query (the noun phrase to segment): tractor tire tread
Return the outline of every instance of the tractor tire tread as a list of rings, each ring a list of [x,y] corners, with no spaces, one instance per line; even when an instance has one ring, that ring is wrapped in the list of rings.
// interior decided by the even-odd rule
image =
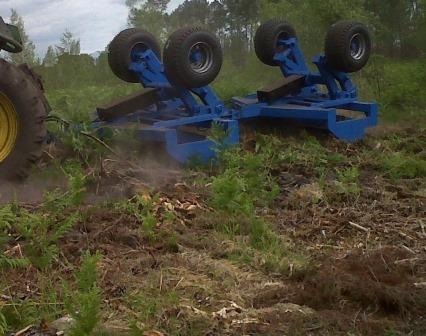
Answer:
[[[326,37],[325,46],[325,53],[329,66],[335,70],[351,73],[361,70],[367,64],[371,51],[371,38],[369,33],[365,26],[359,22],[342,20],[334,24],[329,30]],[[348,42],[348,35],[356,28],[361,29],[368,39],[368,48],[366,56],[361,61],[356,63],[351,60],[348,54],[347,48]]]
[[[117,77],[126,82],[133,83],[139,83],[139,79],[136,74],[129,70],[131,59],[132,38],[138,36],[137,38],[146,40],[150,45],[150,47],[157,56],[157,57],[161,58],[161,49],[159,44],[154,35],[144,29],[138,28],[130,28],[122,31],[113,39],[108,48],[108,62],[112,71]]]
[[[267,65],[271,66],[275,66],[279,65],[275,62],[274,57],[276,52],[275,45],[276,47],[277,31],[280,27],[286,30],[291,37],[296,37],[297,35],[294,27],[285,21],[281,19],[276,18],[265,22],[260,26],[256,32],[254,41],[255,49],[256,54],[260,61]]]
[[[200,27],[185,27],[177,30],[169,37],[164,48],[164,62],[166,74],[171,81],[188,88],[196,88],[208,85],[216,78],[219,73],[222,66],[223,56],[220,44],[216,37]],[[211,73],[207,76],[190,73],[185,66],[187,59],[188,50],[185,50],[185,41],[195,33],[207,34],[211,38],[215,40],[213,46],[215,54],[213,62],[215,63]]]
[[[42,145],[47,133],[45,122],[48,112],[44,103],[44,95],[40,87],[35,83],[33,78],[20,69],[19,67],[0,59],[0,72],[2,75],[0,79],[0,91],[4,93],[11,101],[14,105],[19,117],[19,125],[23,127],[18,130],[18,136],[15,147],[11,153],[0,165],[0,180],[13,180],[26,178],[33,164],[39,160],[42,154]]]

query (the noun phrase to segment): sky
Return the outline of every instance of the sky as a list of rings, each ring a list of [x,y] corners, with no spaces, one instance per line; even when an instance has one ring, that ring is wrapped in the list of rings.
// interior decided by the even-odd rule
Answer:
[[[26,31],[30,38],[36,45],[39,56],[43,56],[48,46],[58,44],[62,34],[66,29],[70,30],[73,34],[81,40],[81,49],[82,53],[92,53],[96,51],[102,51],[118,32],[125,28],[127,24],[128,9],[125,5],[125,0],[0,0],[0,14],[7,23],[10,16],[10,9],[13,8],[17,10],[20,16],[24,19]],[[184,0],[171,0],[169,11],[175,8]]]

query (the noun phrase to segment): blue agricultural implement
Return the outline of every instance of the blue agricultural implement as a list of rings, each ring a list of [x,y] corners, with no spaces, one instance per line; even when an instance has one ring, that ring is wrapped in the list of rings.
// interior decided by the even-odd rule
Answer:
[[[272,20],[260,26],[255,36],[255,49],[260,60],[267,65],[279,67],[283,76],[282,80],[245,97],[233,98],[230,104],[225,104],[209,85],[219,73],[222,63],[222,51],[219,42],[213,34],[199,28],[183,28],[172,34],[165,45],[162,63],[159,44],[151,34],[140,29],[129,29],[122,32],[111,42],[109,49],[109,62],[112,70],[120,78],[131,83],[140,82],[144,88],[142,92],[99,108],[93,126],[101,131],[106,128],[133,130],[142,141],[164,144],[169,155],[183,164],[195,156],[205,161],[215,157],[214,144],[208,137],[209,129],[215,124],[222,126],[225,131],[227,145],[239,144],[241,120],[259,118],[273,118],[294,120],[306,126],[325,129],[343,141],[353,142],[363,138],[367,128],[377,125],[378,115],[377,104],[358,101],[358,91],[351,79],[349,73],[361,70],[367,62],[371,51],[371,40],[368,30],[360,23],[341,21],[331,27],[326,38],[325,55],[314,57],[313,62],[319,71],[313,73],[309,68],[300,47],[294,28],[286,22]]]

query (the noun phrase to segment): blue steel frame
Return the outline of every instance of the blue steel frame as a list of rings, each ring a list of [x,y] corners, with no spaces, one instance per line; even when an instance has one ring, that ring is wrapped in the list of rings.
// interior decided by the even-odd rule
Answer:
[[[348,74],[330,69],[327,64],[325,56],[316,56],[313,61],[320,72],[312,73],[309,69],[295,37],[285,40],[278,41],[283,50],[276,54],[275,59],[280,66],[282,72],[285,77],[292,75],[300,75],[305,77],[305,85],[298,93],[280,98],[271,103],[259,101],[256,95],[249,95],[245,99],[233,98],[233,106],[237,112],[234,113],[235,117],[242,119],[256,117],[283,118],[295,120],[306,126],[327,129],[339,139],[350,142],[354,142],[363,138],[367,128],[376,126],[378,122],[378,104],[359,102],[357,89]],[[353,116],[344,116],[340,111],[349,111],[353,113],[345,113]],[[326,93],[321,90],[320,85],[327,87]]]
[[[136,111],[132,114],[109,122],[96,121],[93,125],[96,129],[111,128],[119,129],[128,128],[136,132],[138,137],[143,141],[164,143],[167,151],[171,157],[182,163],[186,163],[190,158],[197,158],[203,161],[207,161],[215,156],[214,143],[202,133],[214,123],[221,125],[227,133],[228,138],[224,140],[231,145],[239,143],[239,124],[237,120],[230,120],[231,112],[218,97],[211,87],[207,86],[190,90],[170,82],[165,74],[164,66],[152,50],[148,50],[144,52],[132,52],[132,63],[129,69],[138,75],[141,84],[146,88],[156,88],[161,99],[159,103],[147,109]],[[193,129],[200,129],[194,132],[188,129],[188,125]]]
[[[319,73],[310,72],[296,38],[278,41],[282,50],[276,54],[275,59],[279,64],[284,76],[301,75],[305,77],[305,84],[297,94],[282,97],[271,103],[260,101],[255,93],[244,98],[236,98],[232,100],[233,109],[227,108],[210,86],[194,89],[188,89],[172,83],[166,76],[163,64],[151,50],[133,52],[130,70],[137,74],[142,85],[146,88],[157,88],[161,101],[148,109],[136,111],[132,114],[109,122],[94,121],[93,126],[98,129],[107,128],[129,128],[135,130],[142,141],[163,142],[168,153],[179,162],[184,163],[193,157],[197,157],[203,161],[207,161],[215,156],[214,143],[200,132],[193,132],[195,128],[208,129],[214,123],[222,125],[227,134],[226,144],[239,144],[239,120],[258,117],[293,119],[311,127],[326,128],[338,138],[347,141],[355,141],[364,137],[366,128],[377,125],[378,113],[377,104],[357,102],[357,90],[347,73],[333,71],[328,67],[324,56],[314,57],[314,63],[318,67]],[[359,119],[340,116],[337,110],[349,110],[363,113]],[[320,90],[320,85],[327,87],[327,94]],[[197,55],[191,55],[192,59],[197,59]]]

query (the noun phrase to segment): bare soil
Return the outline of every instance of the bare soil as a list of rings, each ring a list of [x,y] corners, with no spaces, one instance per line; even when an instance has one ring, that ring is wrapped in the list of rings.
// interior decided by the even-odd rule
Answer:
[[[145,168],[138,170],[119,163],[107,161],[104,168],[104,176],[91,186],[85,205],[81,209],[87,216],[60,243],[61,256],[56,269],[51,274],[53,280],[70,277],[72,265],[78,265],[82,251],[100,251],[104,256],[100,267],[104,305],[103,320],[105,328],[112,334],[129,334],[128,321],[137,320],[141,328],[156,329],[159,335],[406,335],[426,336],[426,248],[424,180],[407,180],[391,181],[367,167],[362,170],[360,196],[357,200],[313,203],[308,201],[316,182],[310,172],[302,167],[276,173],[280,183],[281,193],[273,209],[265,210],[265,215],[278,234],[288,240],[290,248],[307,258],[303,269],[274,272],[267,269],[261,254],[254,251],[252,259],[246,262],[234,258],[245,244],[244,237],[230,238],[214,229],[220,218],[209,208],[207,191],[192,184],[194,177],[174,167],[154,170]],[[136,218],[119,209],[99,204],[112,199],[128,199],[138,193],[160,196],[155,208],[157,238],[153,240],[141,234],[141,225]],[[35,299],[40,295],[37,285],[37,272],[30,268],[24,273],[14,270],[7,275],[10,295]],[[327,139],[328,148],[344,155],[353,156],[370,144],[348,146]],[[152,306],[156,302],[157,309],[153,315],[147,316],[135,306],[128,303],[142,292]],[[381,144],[382,130],[378,129],[369,141],[375,146]],[[168,210],[176,216],[172,222],[164,217]],[[36,197],[28,204],[32,206],[41,200]],[[172,293],[178,300],[166,301]]]

